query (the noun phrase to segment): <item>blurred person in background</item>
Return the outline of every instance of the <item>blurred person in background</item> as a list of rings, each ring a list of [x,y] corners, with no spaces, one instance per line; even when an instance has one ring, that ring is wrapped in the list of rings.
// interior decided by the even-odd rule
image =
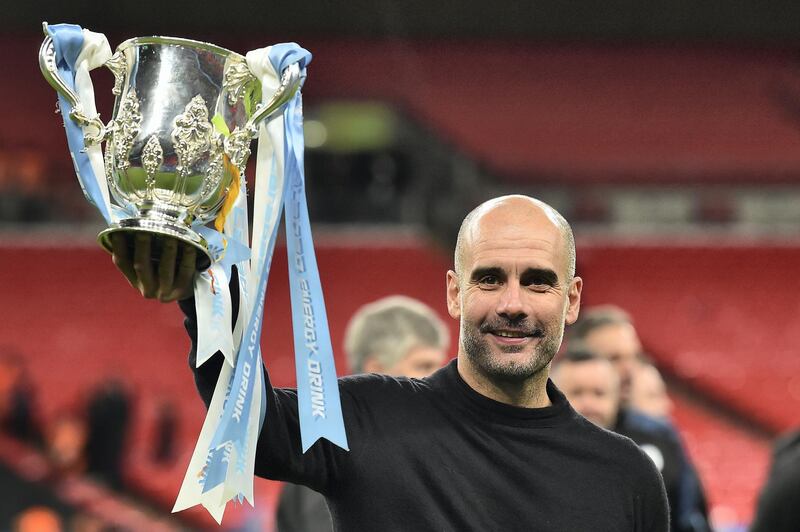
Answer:
[[[155,427],[151,458],[154,463],[164,466],[170,466],[174,461],[178,453],[177,442],[180,420],[177,407],[173,401],[168,397],[164,397],[158,401],[156,408],[155,421]]]
[[[616,369],[620,379],[620,396],[622,404],[629,404],[634,374],[641,363],[642,346],[629,314],[620,308],[612,305],[605,305],[585,309],[580,318],[567,332],[567,340],[580,340],[586,349],[609,360]]]
[[[666,384],[657,367],[648,359],[642,357],[638,366],[634,371],[630,394],[630,405],[633,409],[655,418],[663,420],[669,420],[674,405],[667,392]]]
[[[0,348],[0,431],[14,438],[39,448],[43,443],[43,436],[35,409],[35,395],[33,385],[28,375],[23,356],[11,348],[4,346]]]
[[[389,296],[363,306],[354,314],[347,326],[344,343],[349,365],[354,373],[380,373],[388,375],[418,378],[426,377],[441,367],[445,360],[449,342],[448,330],[434,310],[422,303],[406,296]],[[282,491],[276,517],[277,532],[324,532],[333,530],[332,520],[324,496],[304,486],[286,483]]]
[[[577,349],[573,346],[558,359],[553,370],[552,378],[555,384],[560,388],[576,411],[597,426],[613,431],[616,424],[620,406],[620,378],[608,360],[583,349]]]
[[[101,383],[92,391],[87,404],[86,472],[113,488],[119,490],[123,489],[123,462],[130,419],[131,401],[128,391],[122,381],[117,379],[110,379]]]
[[[779,439],[776,443],[774,448],[772,465],[766,482],[759,496],[754,520],[751,527],[751,532],[795,532],[800,531],[800,431],[796,431]]]
[[[84,473],[86,466],[85,454],[86,436],[86,422],[82,417],[68,411],[64,411],[57,414],[47,430],[46,453],[55,475],[65,477]]]
[[[710,530],[706,498],[701,482],[678,433],[668,420],[650,416],[635,409],[632,405],[637,376],[652,377],[652,373],[640,373],[647,364],[643,355],[642,345],[629,314],[617,306],[607,305],[587,309],[568,332],[568,341],[564,357],[565,365],[579,363],[581,357],[601,357],[607,360],[617,372],[619,392],[618,407],[614,424],[604,427],[630,438],[640,446],[656,464],[663,476],[670,505],[672,532],[706,532]],[[649,385],[646,380],[638,385],[640,392]],[[663,413],[665,407],[662,400],[659,412]]]
[[[442,366],[449,346],[448,330],[434,310],[417,300],[403,296],[390,296],[361,307],[352,317],[345,332],[345,349],[350,367],[354,373],[380,373],[388,375],[421,378],[428,376]]]

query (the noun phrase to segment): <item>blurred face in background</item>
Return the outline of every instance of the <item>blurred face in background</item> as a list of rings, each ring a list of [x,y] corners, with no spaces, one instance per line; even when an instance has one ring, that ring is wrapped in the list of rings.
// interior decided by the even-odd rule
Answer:
[[[615,370],[607,360],[599,358],[591,360],[576,362],[565,361],[558,365],[553,377],[554,381],[576,411],[593,423],[603,428],[612,429],[616,422],[620,400],[620,380]]]
[[[583,340],[587,347],[594,353],[605,358],[612,363],[619,376],[620,382],[620,395],[623,403],[627,404],[630,399],[631,388],[634,375],[640,364],[640,357],[642,350],[641,343],[634,327],[628,323],[615,323],[596,328],[591,331]]]
[[[380,373],[392,376],[402,376],[414,378],[422,378],[429,375],[441,367],[445,361],[446,355],[443,349],[427,346],[417,346],[410,349],[406,355],[389,367],[384,366],[376,357],[369,357],[364,363],[364,371],[368,373]]]
[[[649,364],[640,364],[635,371],[632,382],[630,398],[630,406],[644,413],[653,417],[665,419],[670,416],[673,404],[667,393],[666,385],[657,368]]]

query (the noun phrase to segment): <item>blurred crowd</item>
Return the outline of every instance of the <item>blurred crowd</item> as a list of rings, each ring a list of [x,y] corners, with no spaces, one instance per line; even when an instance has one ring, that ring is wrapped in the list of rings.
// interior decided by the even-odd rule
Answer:
[[[5,347],[0,349],[0,442],[11,440],[45,460],[44,472],[28,496],[19,498],[31,502],[18,510],[18,515],[12,520],[17,531],[32,531],[68,530],[78,532],[118,530],[102,520],[78,508],[71,508],[65,512],[62,504],[57,508],[47,505],[45,501],[37,499],[41,487],[50,488],[76,479],[100,486],[109,493],[126,494],[125,465],[134,399],[123,382],[112,379],[100,382],[94,389],[88,390],[84,399],[71,408],[64,408],[44,421],[37,404],[37,390],[27,368],[27,362],[22,354]],[[170,465],[175,457],[175,432],[178,421],[174,410],[168,402],[164,402],[158,412],[155,423],[156,429],[150,446],[152,459],[155,464]],[[25,489],[25,482],[20,479],[20,489]]]
[[[48,459],[54,475],[61,477],[72,475],[89,475],[113,489],[123,489],[123,477],[122,468],[131,411],[131,398],[123,382],[112,380],[100,383],[95,389],[89,391],[84,403],[72,409],[62,410],[47,423],[43,423],[36,406],[36,390],[26,368],[26,362],[21,354],[6,349],[0,352],[0,424],[5,434],[41,451]]]

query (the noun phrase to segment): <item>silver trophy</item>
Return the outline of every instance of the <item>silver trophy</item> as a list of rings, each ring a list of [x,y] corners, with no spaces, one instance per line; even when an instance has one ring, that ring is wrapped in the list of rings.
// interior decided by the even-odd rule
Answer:
[[[280,86],[267,104],[262,104],[261,83],[251,72],[243,56],[212,44],[172,37],[140,37],[123,42],[106,64],[116,78],[113,92],[116,96],[112,120],[105,125],[98,116],[85,116],[79,96],[59,77],[53,41],[48,35],[40,48],[39,63],[44,77],[74,108],[68,117],[84,127],[86,146],[105,142],[104,159],[105,172],[111,197],[131,215],[99,233],[98,241],[110,252],[110,235],[116,232],[144,232],[176,238],[199,249],[197,268],[204,269],[213,261],[206,240],[192,228],[193,224],[205,224],[215,218],[235,179],[244,173],[252,139],[256,137],[259,123],[271,117],[294,96],[301,83],[299,66],[293,65],[282,73]]]

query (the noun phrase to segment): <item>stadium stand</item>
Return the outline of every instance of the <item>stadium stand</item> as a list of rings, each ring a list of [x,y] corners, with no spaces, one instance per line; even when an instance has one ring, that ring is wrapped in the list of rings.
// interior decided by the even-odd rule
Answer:
[[[377,99],[396,103],[494,173],[518,183],[566,182],[575,184],[608,181],[636,183],[792,182],[800,173],[799,129],[795,109],[800,98],[800,81],[793,63],[794,50],[780,47],[724,48],[707,45],[657,45],[632,47],[591,44],[552,44],[493,41],[429,41],[398,43],[388,41],[312,39],[302,43],[316,55],[305,90],[307,104],[328,98]],[[31,58],[40,41],[37,37],[0,38],[0,42],[18,81],[0,86],[0,114],[26,127],[0,132],[0,145],[30,145],[63,158],[64,134],[52,125],[52,91],[42,80]],[[111,108],[111,74],[98,68],[95,80],[99,109],[107,119]],[[239,51],[251,49],[256,43],[229,40],[217,42]],[[393,77],[385,72],[404,73]]]
[[[628,310],[635,318],[645,344],[659,365],[775,433],[800,425],[800,382],[797,377],[800,366],[796,351],[799,314],[797,297],[800,281],[794,273],[800,258],[800,247],[789,245],[715,245],[705,244],[660,246],[656,244],[604,246],[600,245],[582,246],[579,270],[585,271],[588,278],[584,300],[586,304],[615,303]]]
[[[721,530],[726,525],[732,525],[751,522],[758,492],[763,483],[770,462],[770,449],[768,440],[761,436],[756,436],[724,419],[714,412],[673,391],[671,395],[674,406],[672,417],[682,436],[686,447],[705,487],[712,520]]]

